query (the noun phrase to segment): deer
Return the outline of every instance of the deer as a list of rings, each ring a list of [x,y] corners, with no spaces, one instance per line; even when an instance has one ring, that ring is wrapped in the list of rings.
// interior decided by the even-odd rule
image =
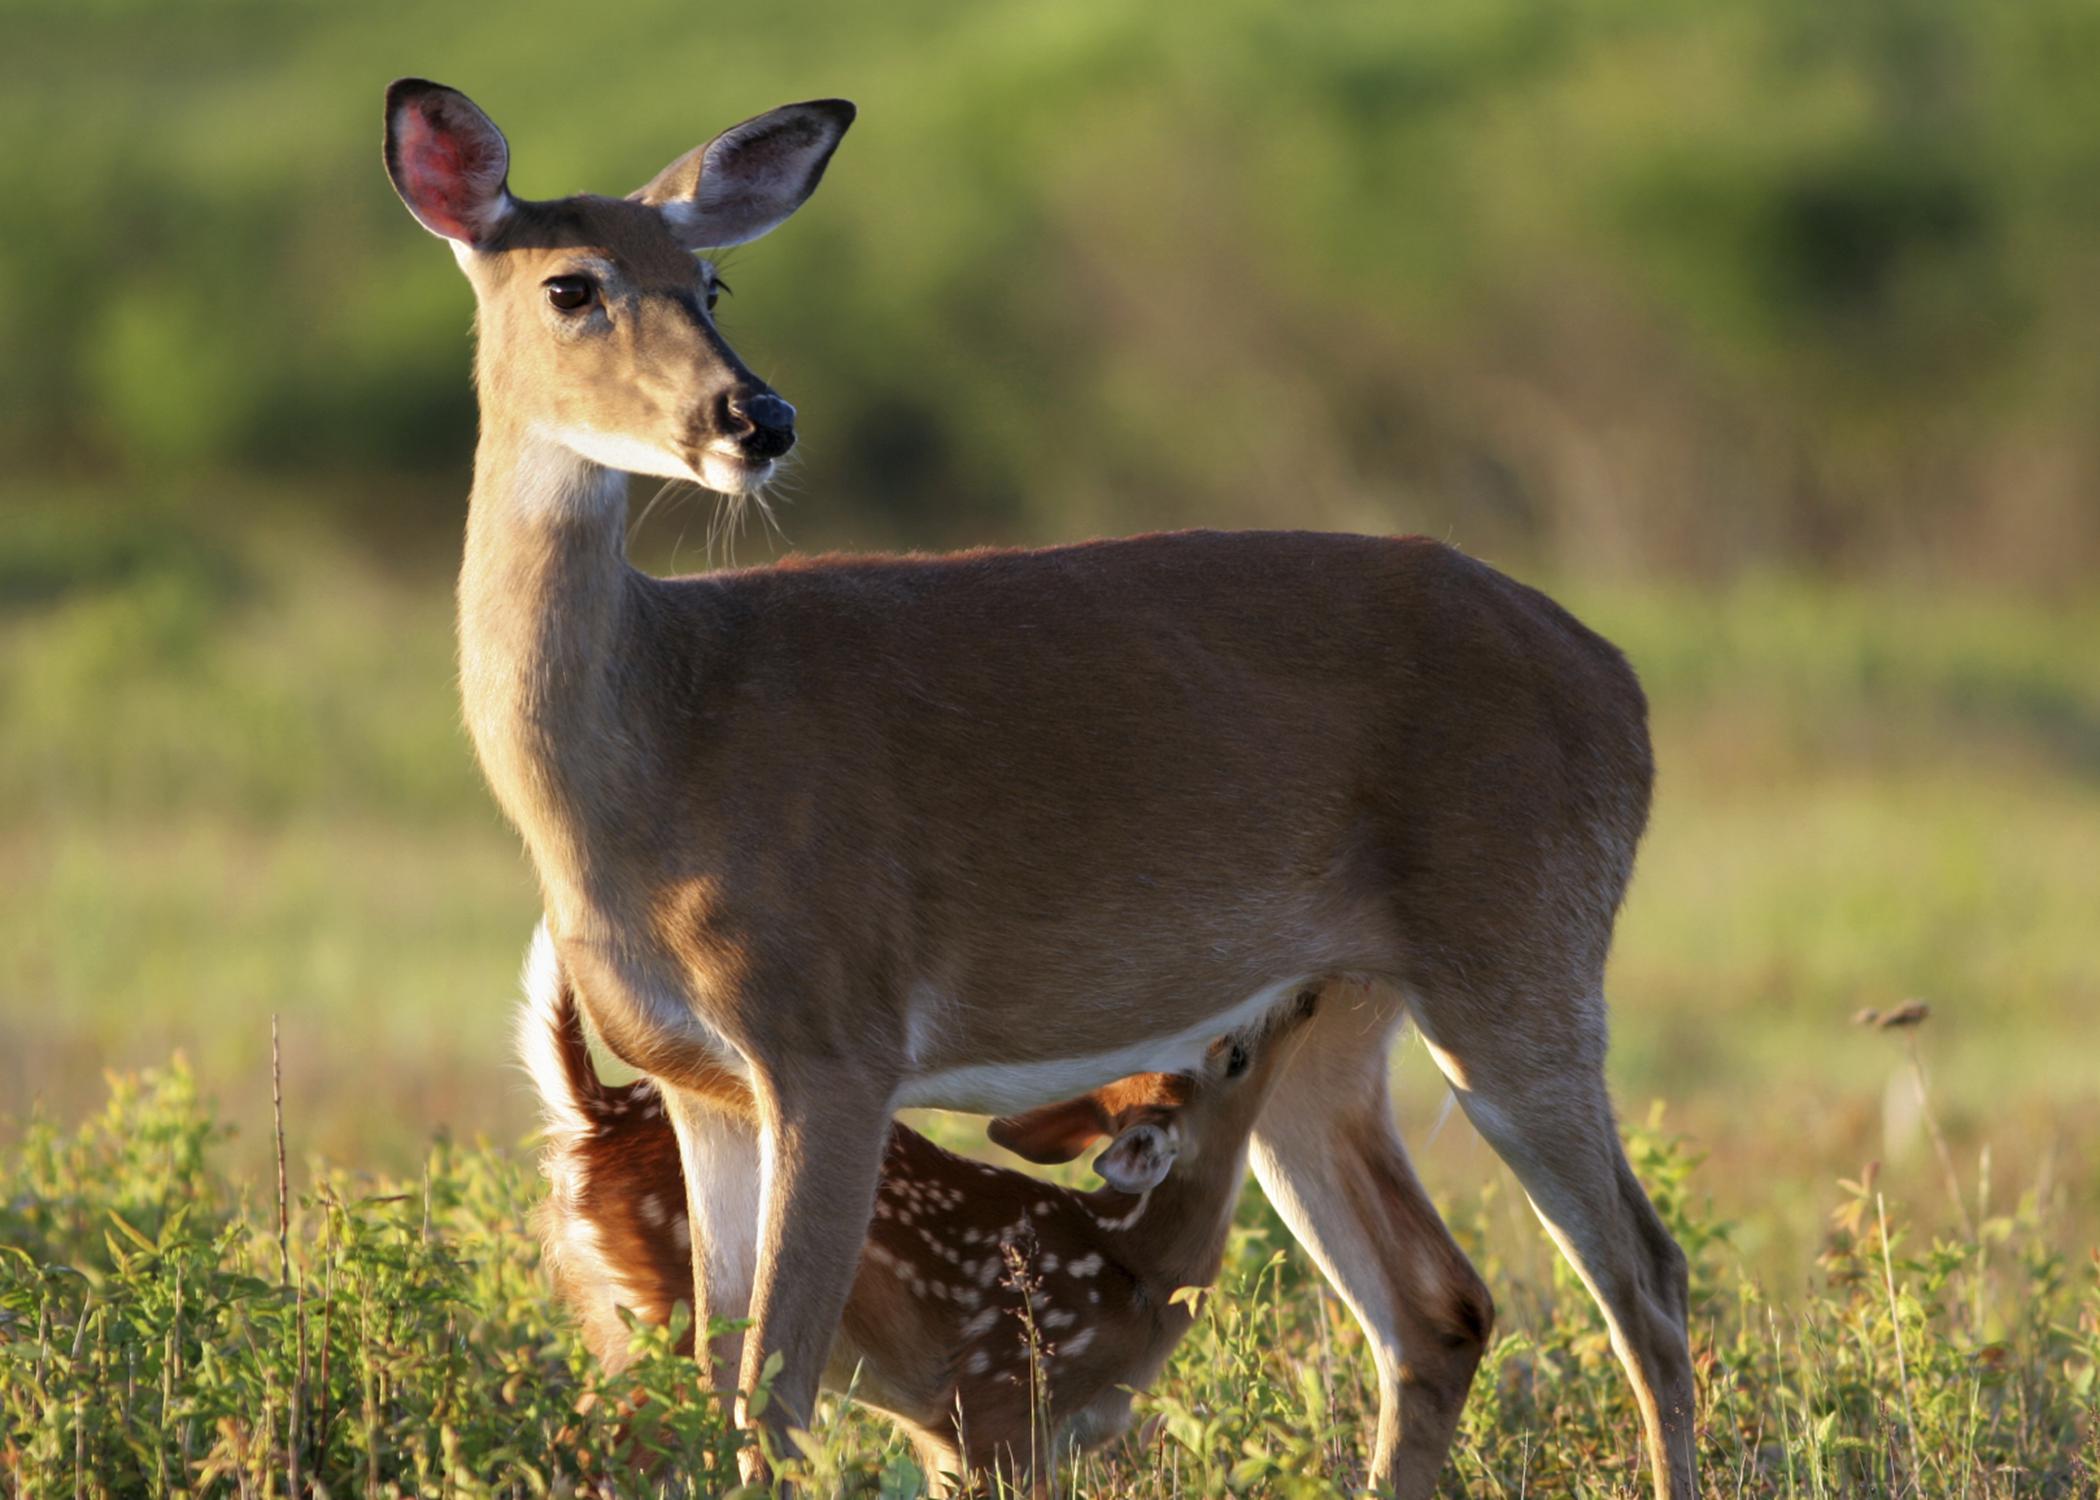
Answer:
[[[920,1106],[1011,1116],[1137,1074],[1194,1072],[1211,1044],[1328,976],[1360,981],[1352,1003],[1320,1008],[1274,1082],[1248,1152],[1255,1178],[1366,1333],[1379,1399],[1368,1484],[1409,1500],[1432,1493],[1494,1318],[1492,1297],[1425,1195],[1395,1127],[1387,1073],[1395,1039],[1410,1024],[1599,1306],[1639,1411],[1656,1494],[1682,1500],[1696,1492],[1686,1261],[1627,1163],[1606,1082],[1605,960],[1651,806],[1654,765],[1644,692],[1624,655],[1540,592],[1434,539],[1281,531],[1193,531],[937,555],[823,555],[668,579],[632,566],[624,537],[628,475],[690,481],[732,498],[762,491],[796,442],[796,411],[728,346],[713,318],[717,251],[772,232],[811,197],[856,115],[841,99],[788,104],[729,127],[628,196],[518,197],[502,131],[458,90],[405,78],[385,97],[385,169],[411,215],[448,244],[475,297],[480,424],[458,589],[459,681],[465,724],[488,786],[532,858],[551,944],[608,1050],[654,1082],[677,1140],[692,1235],[696,1321],[740,1320],[695,1357],[747,1425],[806,1425],[855,1279],[897,1111]],[[725,1071],[748,1087],[752,1109],[725,1108],[715,1086]],[[777,1360],[770,1401],[754,1413],[748,1395]]]
[[[1060,1455],[1101,1445],[1128,1429],[1132,1392],[1151,1383],[1196,1317],[1182,1289],[1210,1287],[1220,1272],[1254,1122],[1295,1035],[1315,1012],[1320,992],[1308,989],[1278,1012],[1209,1045],[1196,1074],[1142,1075],[989,1125],[994,1142],[1037,1164],[1071,1162],[1103,1138],[1111,1142],[1091,1165],[1107,1186],[1087,1193],[952,1153],[902,1123],[892,1123],[875,1209],[823,1384],[891,1417],[910,1437],[929,1481],[970,1487],[994,1475],[1047,1494],[1049,1470]],[[543,932],[535,936],[518,1026],[519,1052],[543,1102],[542,1170],[551,1185],[536,1222],[557,1290],[601,1366],[616,1374],[630,1361],[633,1335],[620,1310],[659,1326],[693,1296],[691,1237],[676,1139],[652,1081],[606,1084],[593,1061],[581,1011]],[[723,1078],[725,1104],[749,1109],[734,1078]]]

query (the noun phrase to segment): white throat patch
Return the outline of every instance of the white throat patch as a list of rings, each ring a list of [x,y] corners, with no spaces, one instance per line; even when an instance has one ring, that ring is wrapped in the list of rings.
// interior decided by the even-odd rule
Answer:
[[[679,456],[646,440],[574,426],[568,427],[541,427],[539,432],[543,437],[596,464],[622,472],[669,479],[700,480],[700,476]]]

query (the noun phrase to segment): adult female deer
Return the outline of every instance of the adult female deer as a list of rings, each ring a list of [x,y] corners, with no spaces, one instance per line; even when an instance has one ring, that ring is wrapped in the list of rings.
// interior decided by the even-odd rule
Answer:
[[[1247,1031],[1213,1043],[1196,1075],[1144,1075],[992,1125],[993,1138],[1037,1162],[1068,1162],[1105,1136],[1114,1141],[1094,1163],[1109,1187],[1084,1194],[948,1153],[911,1128],[893,1123],[876,1207],[824,1383],[894,1417],[912,1437],[929,1478],[1002,1474],[1044,1492],[1056,1455],[1111,1439],[1128,1425],[1131,1389],[1148,1385],[1194,1319],[1174,1293],[1216,1280],[1245,1167],[1249,1132],[1297,1032],[1316,1009],[1314,991]],[[551,1189],[538,1221],[562,1299],[578,1317],[591,1351],[611,1370],[625,1367],[632,1337],[617,1308],[658,1324],[693,1293],[692,1255],[676,1141],[653,1083],[605,1084],[591,1060],[574,994],[542,939],[528,968],[519,1047],[542,1098],[548,1127],[542,1165]]]
[[[1278,1083],[1251,1149],[1256,1175],[1368,1331],[1380,1382],[1373,1483],[1407,1497],[1431,1491],[1490,1322],[1488,1296],[1419,1189],[1393,1128],[1385,1087],[1388,1044],[1411,1014],[1475,1125],[1509,1164],[1602,1307],[1641,1408],[1659,1491],[1694,1493],[1684,1262],[1623,1159],[1604,1083],[1606,949],[1648,810],[1652,769],[1642,693],[1621,655],[1538,593],[1431,541],[1295,533],[1189,534],[951,557],[833,558],[671,581],[639,574],[623,556],[625,471],[691,478],[732,493],[761,485],[793,439],[793,410],[740,363],[709,320],[714,271],[690,252],[763,235],[807,199],[854,113],[837,100],[788,106],[732,128],[628,198],[515,199],[504,137],[458,92],[410,79],[388,91],[386,157],[393,183],[422,224],[449,241],[478,298],[481,432],[458,598],[465,716],[490,785],[535,858],[558,957],[610,1048],[661,1086],[684,1164],[701,1313],[748,1314],[740,1388],[780,1355],[767,1424],[806,1423],[850,1287],[895,1110],[908,1104],[1011,1112],[1142,1072],[1188,1072],[1209,1045],[1320,976],[1349,972],[1374,981],[1357,1004],[1323,1009]],[[757,1116],[721,1108],[710,1086],[727,1069],[750,1087]]]

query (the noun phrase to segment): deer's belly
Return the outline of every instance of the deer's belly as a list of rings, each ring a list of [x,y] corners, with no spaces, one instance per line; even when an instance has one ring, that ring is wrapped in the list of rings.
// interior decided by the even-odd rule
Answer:
[[[1197,1068],[1209,1046],[1223,1035],[1249,1025],[1318,977],[1307,973],[1272,983],[1178,1032],[1063,1057],[928,1067],[909,1074],[892,1099],[893,1108],[933,1108],[985,1114],[1008,1114],[1076,1096],[1132,1074],[1151,1072],[1188,1072]]]

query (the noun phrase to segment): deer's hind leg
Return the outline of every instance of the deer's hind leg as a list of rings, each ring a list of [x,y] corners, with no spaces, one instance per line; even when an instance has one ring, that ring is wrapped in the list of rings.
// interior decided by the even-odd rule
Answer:
[[[1689,1353],[1687,1262],[1634,1176],[1620,1143],[1604,1077],[1604,1003],[1595,989],[1490,993],[1476,974],[1472,983],[1411,997],[1427,1043],[1471,1121],[1516,1175],[1543,1224],[1602,1309],[1612,1341],[1641,1411],[1657,1495],[1665,1500],[1688,1500],[1695,1495],[1694,1386]]]
[[[1371,1346],[1379,1388],[1379,1413],[1369,1478],[1377,1492],[1413,1499],[1432,1495],[1493,1323],[1493,1304],[1487,1288],[1452,1238],[1417,1180],[1393,1122],[1387,1075],[1392,1040],[1405,1015],[1397,992],[1350,982],[1332,982],[1323,994],[1319,1011],[1277,1084],[1254,1134],[1251,1156],[1256,1176],[1278,1211],[1355,1315]]]

